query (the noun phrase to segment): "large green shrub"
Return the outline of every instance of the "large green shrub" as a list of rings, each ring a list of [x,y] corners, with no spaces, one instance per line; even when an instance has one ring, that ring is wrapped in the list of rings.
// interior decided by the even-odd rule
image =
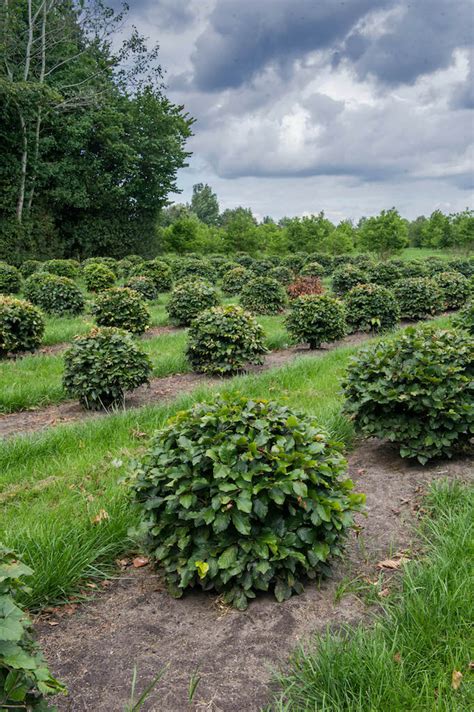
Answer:
[[[152,366],[149,358],[134,341],[130,333],[119,329],[108,327],[94,330],[88,335],[77,337],[64,356],[65,366],[63,382],[66,391],[72,398],[78,398],[83,406],[91,411],[123,406],[125,393],[149,382]]]
[[[8,296],[0,296],[0,358],[8,353],[15,353],[23,351],[33,351],[40,345],[44,330],[44,320],[40,311],[29,302]]]
[[[285,286],[289,285],[290,283],[294,281],[295,275],[293,271],[289,268],[284,265],[279,265],[274,267],[268,271],[268,276],[276,280]]]
[[[406,329],[402,334],[375,344],[360,352],[350,365],[344,387],[346,398],[346,410],[352,417],[357,428],[367,435],[386,439],[399,444],[401,457],[417,458],[423,464],[434,457],[449,456],[468,444],[474,433],[474,345],[471,337],[462,331],[434,330],[431,324]]]
[[[146,276],[133,276],[126,282],[125,286],[137,292],[145,299],[151,301],[157,299],[158,295],[158,291],[152,279]]]
[[[255,262],[255,259],[251,256],[247,254],[238,254],[235,258],[235,262],[241,266],[242,266],[250,271]]]
[[[465,330],[473,336],[474,336],[474,301],[471,301],[464,306],[455,316],[453,319],[453,323],[455,326]]]
[[[468,278],[458,272],[442,272],[436,274],[433,279],[441,290],[443,295],[445,309],[457,309],[464,305],[471,295],[471,286]]]
[[[214,266],[206,260],[194,258],[184,258],[175,262],[172,269],[176,280],[182,280],[186,278],[199,278],[210,282],[215,283],[217,279],[217,272]]]
[[[300,271],[300,275],[303,276],[322,277],[326,274],[326,270],[324,266],[318,262],[314,261],[308,261],[302,268]]]
[[[399,305],[402,318],[413,319],[420,319],[443,310],[443,295],[442,291],[434,280],[426,277],[414,277],[400,280],[392,288]]]
[[[345,294],[358,284],[366,283],[367,279],[367,276],[365,272],[359,268],[350,264],[343,265],[334,270],[332,277],[332,288],[335,293],[340,296]]]
[[[104,264],[94,262],[86,265],[83,269],[83,275],[87,290],[91,292],[100,292],[113,286],[116,280],[116,274],[108,267]]]
[[[28,260],[25,260],[21,265],[19,269],[22,276],[26,278],[30,276],[34,273],[40,271],[43,267],[43,263],[39,260],[32,259]]]
[[[332,342],[342,338],[347,330],[344,305],[338,300],[327,295],[307,295],[299,297],[291,302],[291,309],[285,321],[288,330],[293,340],[297,343],[308,343],[311,349],[319,348],[323,342]]]
[[[84,309],[84,297],[81,290],[74,281],[66,277],[62,277],[48,273],[34,273],[25,281],[24,290],[25,296],[34,304],[38,306],[47,313],[59,316],[66,315],[75,315],[81,313]]]
[[[240,298],[241,304],[244,308],[255,314],[275,314],[283,311],[287,303],[287,296],[285,291],[281,284],[276,280],[269,277],[255,277],[243,287]]]
[[[77,261],[68,259],[52,259],[43,263],[43,270],[46,272],[74,280],[78,275],[80,266]]]
[[[455,271],[459,272],[468,278],[474,276],[474,257],[468,257],[464,258],[457,258],[449,260],[447,267],[447,271]]]
[[[174,287],[167,305],[167,311],[171,321],[180,326],[187,326],[203,311],[214,306],[218,306],[219,301],[216,289],[211,285],[201,280],[191,280],[182,281]]]
[[[346,318],[350,331],[381,331],[395,327],[400,319],[400,309],[393,292],[384,286],[373,284],[358,284],[345,295]]]
[[[132,269],[131,274],[135,276],[145,276],[152,280],[157,291],[160,292],[166,292],[170,290],[172,286],[172,272],[170,267],[167,263],[157,259],[138,264]]]
[[[19,293],[21,286],[21,274],[17,268],[4,262],[0,262],[0,294],[10,294]]]
[[[367,272],[369,282],[387,287],[391,287],[403,276],[401,267],[395,262],[388,261],[384,262],[380,262],[371,267]]]
[[[359,510],[364,497],[352,492],[352,481],[339,479],[346,471],[346,462],[337,443],[333,443],[313,418],[296,413],[276,403],[235,397],[214,399],[212,403],[201,403],[186,411],[182,411],[157,433],[149,450],[135,468],[134,493],[141,506],[148,535],[146,548],[164,570],[169,592],[178,598],[186,588],[197,587],[222,593],[225,601],[242,610],[259,591],[272,590],[279,601],[301,592],[306,579],[327,571],[330,557],[341,554],[341,546],[355,510]]]
[[[149,328],[151,321],[151,316],[141,296],[134,290],[127,288],[114,287],[103,291],[98,296],[91,310],[98,325],[106,327],[116,327],[130,332],[136,334],[140,334],[144,332]]]
[[[131,255],[122,259],[117,262],[116,268],[118,275],[125,279],[136,273],[136,268],[143,265],[145,261],[142,257],[135,255]]]
[[[221,286],[223,293],[230,295],[235,295],[240,293],[243,287],[251,278],[251,274],[245,267],[238,266],[224,273]]]
[[[219,278],[223,277],[225,273],[235,268],[239,267],[238,263],[231,261],[227,258],[222,255],[209,256],[209,260],[215,269]]]
[[[426,259],[425,264],[429,275],[432,276],[441,272],[445,272],[448,268],[448,264],[447,261],[440,257],[434,256],[430,256]]]
[[[401,261],[396,263],[398,266],[400,271],[401,279],[411,278],[418,277],[425,277],[429,276],[429,271],[427,267],[426,262],[421,260],[411,260],[407,261]]]
[[[91,265],[100,265],[105,266],[113,272],[117,277],[118,271],[118,262],[114,258],[110,257],[97,256],[95,257],[87,258],[80,264],[83,269]]]
[[[253,274],[255,276],[263,276],[267,275],[273,269],[274,265],[270,259],[254,259],[253,263],[249,269]]]
[[[294,299],[300,296],[322,294],[324,290],[320,278],[308,276],[298,276],[292,283],[287,286],[287,293],[290,299]]]
[[[267,350],[264,344],[264,332],[253,316],[246,312],[241,307],[234,305],[214,307],[204,311],[198,315],[191,325],[188,337],[187,355],[194,370],[200,372],[221,375],[230,375],[244,371],[248,364],[259,364],[263,362],[263,356]]]
[[[33,637],[32,625],[26,613],[18,603],[19,596],[29,591],[23,580],[34,573],[30,568],[17,559],[13,551],[6,548],[0,543],[0,709],[13,712],[17,710],[28,712],[43,712],[57,708],[50,708],[47,702],[47,697],[65,692],[65,687],[52,676],[41,652]]]

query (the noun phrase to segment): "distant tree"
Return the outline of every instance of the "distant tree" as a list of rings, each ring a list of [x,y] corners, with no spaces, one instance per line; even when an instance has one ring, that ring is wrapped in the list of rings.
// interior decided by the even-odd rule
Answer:
[[[179,219],[183,217],[190,217],[194,216],[189,205],[182,203],[174,203],[163,208],[160,213],[158,219],[158,225],[162,227],[166,227],[172,224]]]
[[[332,222],[327,219],[323,211],[316,215],[305,216],[301,218],[294,218],[287,220],[286,224],[289,248],[293,250],[309,252],[320,251],[323,249],[323,243],[334,229]]]
[[[228,249],[234,252],[246,251],[250,253],[255,252],[258,246],[258,235],[257,222],[250,208],[244,208],[240,206],[234,209],[228,209],[223,212],[220,217],[220,224],[224,230],[224,241]]]
[[[286,229],[279,226],[271,219],[266,222],[262,222],[257,228],[258,236],[258,247],[264,252],[274,255],[281,255],[286,253],[288,249],[287,234]]]
[[[322,244],[323,249],[329,253],[335,255],[343,254],[352,252],[354,248],[355,236],[355,229],[350,220],[346,220],[339,223],[336,228],[327,235]]]
[[[422,247],[424,243],[423,242],[423,231],[427,221],[426,217],[422,215],[417,217],[417,218],[409,223],[408,230],[408,236],[410,244],[414,247]]]
[[[451,242],[452,246],[463,251],[472,252],[474,249],[474,210],[473,210],[467,208],[463,211],[450,216],[451,224]]]
[[[435,210],[424,224],[422,228],[422,232],[423,246],[428,247],[440,248],[449,246],[451,243],[451,225],[449,217],[445,215],[439,210]]]
[[[401,217],[396,209],[394,208],[388,210],[384,210],[377,216],[365,218],[358,230],[358,245],[363,250],[377,253],[381,257],[385,257],[399,252],[408,245],[408,231],[406,223]]]
[[[219,206],[216,194],[212,190],[212,189],[208,184],[198,183],[193,186],[193,192],[191,202],[191,209],[204,224],[211,225],[217,225],[219,221]]]

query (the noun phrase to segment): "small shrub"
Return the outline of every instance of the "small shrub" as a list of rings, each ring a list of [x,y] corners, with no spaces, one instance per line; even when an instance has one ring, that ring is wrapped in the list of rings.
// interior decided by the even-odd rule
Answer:
[[[243,307],[251,312],[255,314],[275,314],[283,311],[287,303],[287,296],[285,291],[278,281],[269,277],[257,277],[246,284],[242,290],[240,300]]]
[[[251,279],[251,275],[249,271],[243,267],[239,266],[230,270],[223,275],[221,287],[224,293],[230,295],[235,295],[240,293],[244,285]]]
[[[468,444],[474,432],[474,350],[471,337],[464,333],[447,330],[435,330],[430,324],[419,327],[410,327],[397,337],[378,342],[359,353],[349,367],[345,384],[346,410],[352,417],[358,429],[367,435],[386,439],[399,444],[401,457],[417,458],[422,464],[436,457],[449,456]]]
[[[324,293],[323,287],[320,278],[307,276],[302,278],[301,276],[296,278],[296,280],[287,286],[287,293],[290,299],[294,299],[300,296],[307,295],[315,295]]]
[[[464,305],[471,295],[471,286],[469,280],[465,276],[458,272],[442,272],[436,274],[433,279],[441,290],[443,295],[444,303],[446,309],[457,309]]]
[[[441,272],[445,272],[448,267],[447,261],[439,257],[434,256],[430,256],[425,260],[425,264],[429,275],[432,276]]]
[[[246,312],[241,307],[234,305],[214,307],[204,311],[193,321],[189,329],[187,355],[194,370],[199,372],[222,375],[229,375],[242,372],[248,364],[259,364],[263,362],[263,356],[267,350],[264,344],[264,332],[253,316]]]
[[[345,297],[346,317],[349,328],[353,331],[381,331],[394,328],[400,319],[400,309],[393,292],[387,288],[377,284],[360,284],[349,291]]]
[[[308,257],[308,261],[311,263],[315,262],[320,264],[324,268],[325,274],[330,274],[333,270],[334,262],[334,258],[331,254],[316,252],[318,253],[313,253]]]
[[[211,263],[201,259],[191,258],[178,260],[173,266],[173,273],[177,281],[187,278],[199,278],[210,282],[215,283],[217,279],[217,272],[215,268]]]
[[[255,276],[263,276],[267,275],[272,270],[274,266],[270,259],[256,259],[253,263],[249,269],[253,274]]]
[[[21,286],[21,274],[17,268],[4,262],[0,262],[0,294],[10,294],[19,293]]]
[[[83,269],[83,275],[87,290],[91,292],[100,292],[111,287],[115,284],[116,278],[115,273],[104,264],[96,263],[89,263]]]
[[[23,351],[33,351],[40,345],[44,332],[44,320],[40,311],[27,301],[22,300],[7,296],[0,296],[0,358],[9,353],[15,353]]]
[[[338,267],[333,273],[332,278],[332,288],[335,293],[340,296],[345,294],[358,284],[367,283],[367,277],[366,273],[357,267],[349,264]]]
[[[446,266],[447,271],[455,271],[459,272],[468,278],[474,276],[474,257],[468,258],[457,258],[449,260]]]
[[[326,271],[323,265],[318,262],[310,261],[305,264],[302,268],[300,272],[300,276],[322,277],[325,275]]]
[[[464,306],[453,318],[453,324],[457,327],[463,329],[472,335],[474,335],[474,301],[471,301]]]
[[[106,267],[112,271],[117,277],[118,271],[118,264],[116,260],[111,257],[106,257],[98,256],[85,259],[81,264],[82,269],[91,265],[101,265]]]
[[[413,278],[418,277],[425,277],[429,276],[429,272],[425,262],[418,260],[413,260],[409,261],[401,262],[400,261],[399,266],[401,277],[401,279]]]
[[[308,259],[308,253],[294,253],[283,257],[281,263],[285,266],[291,269],[295,274],[299,274],[300,271]]]
[[[156,259],[139,264],[133,268],[131,274],[135,276],[145,276],[152,280],[157,291],[160,292],[166,292],[170,290],[172,286],[172,272],[170,266],[165,262]]]
[[[66,277],[73,280],[78,277],[80,264],[75,260],[63,259],[51,259],[43,263],[43,271],[59,276]]]
[[[239,265],[249,270],[251,270],[252,267],[255,262],[254,258],[247,254],[240,254],[236,256],[234,261]]]
[[[170,318],[176,325],[187,326],[203,311],[214,306],[218,306],[219,301],[216,290],[213,286],[201,280],[187,280],[175,285],[167,305],[167,311]]]
[[[38,645],[34,642],[32,625],[26,613],[20,606],[18,600],[22,594],[28,593],[28,589],[23,580],[34,572],[19,560],[11,550],[6,548],[0,543],[0,705],[2,710],[18,710],[44,712],[51,709],[47,702],[47,697],[65,692],[65,687],[52,676]]]
[[[97,298],[91,309],[96,321],[99,326],[110,327],[116,327],[130,332],[136,334],[140,334],[144,332],[149,328],[151,321],[151,316],[144,302],[139,294],[134,290],[127,288],[114,287],[103,291]]]
[[[136,268],[144,264],[145,260],[139,256],[135,255],[131,255],[122,259],[117,262],[116,268],[118,275],[127,280],[130,276],[136,272]]]
[[[64,387],[69,396],[79,399],[82,405],[88,410],[99,410],[123,405],[125,392],[130,391],[148,382],[152,369],[150,359],[139,347],[128,332],[114,328],[94,329],[89,335],[77,337],[65,354],[65,368],[63,380]]]
[[[32,260],[27,260],[23,262],[19,269],[22,276],[26,278],[30,276],[34,273],[41,271],[43,267],[43,262],[38,260],[30,259]]]
[[[330,558],[341,554],[341,547],[356,510],[360,509],[364,495],[352,494],[352,481],[339,479],[345,474],[347,464],[339,448],[310,416],[297,414],[277,403],[233,397],[197,404],[191,410],[179,412],[155,437],[149,450],[135,468],[134,494],[142,509],[147,536],[147,549],[164,570],[168,589],[173,596],[180,597],[187,588],[197,587],[221,593],[225,602],[243,610],[259,591],[272,590],[279,602],[301,592],[305,581],[327,571]]]
[[[81,290],[74,281],[66,277],[60,277],[56,275],[48,273],[34,273],[25,281],[24,290],[25,296],[34,304],[49,314],[60,316],[65,315],[75,315],[81,313],[84,309],[84,297]]]
[[[346,332],[345,310],[343,304],[335,298],[325,295],[305,295],[292,301],[290,312],[286,319],[286,326],[291,336],[296,343],[308,343],[311,349],[319,348],[323,342],[332,342],[342,338]]]
[[[401,280],[394,285],[393,291],[398,302],[400,309],[401,317],[409,319],[420,319],[443,310],[443,294],[441,290],[433,279],[421,277],[414,277]]]
[[[402,276],[402,270],[396,262],[386,261],[388,262],[380,262],[369,269],[367,272],[369,282],[387,287],[393,286]]]
[[[158,298],[158,291],[152,279],[145,276],[134,276],[129,279],[125,286],[139,293],[142,298],[152,301]]]
[[[219,278],[222,278],[227,272],[231,270],[239,267],[238,263],[229,260],[221,256],[218,261],[217,256],[209,259],[211,263],[215,269]]]
[[[283,265],[279,265],[281,266],[276,266],[269,270],[268,275],[270,277],[277,280],[279,283],[285,286],[289,285],[290,283],[294,281],[295,276],[291,269]]]

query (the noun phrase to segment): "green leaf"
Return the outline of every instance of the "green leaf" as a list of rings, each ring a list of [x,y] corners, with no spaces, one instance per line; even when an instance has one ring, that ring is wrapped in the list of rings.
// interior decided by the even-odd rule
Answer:
[[[237,557],[237,546],[233,545],[225,549],[218,559],[218,565],[219,569],[227,569],[232,567],[236,563]]]
[[[241,534],[245,535],[249,535],[251,531],[250,523],[247,518],[243,517],[243,516],[238,510],[233,510],[231,516],[232,521],[235,527]]]

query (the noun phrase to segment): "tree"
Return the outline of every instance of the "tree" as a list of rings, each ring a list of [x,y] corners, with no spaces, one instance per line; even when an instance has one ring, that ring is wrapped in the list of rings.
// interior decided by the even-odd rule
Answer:
[[[193,186],[193,192],[191,202],[191,209],[204,224],[211,225],[217,225],[219,220],[219,206],[216,194],[212,190],[208,184],[198,183]]]
[[[474,211],[467,208],[464,211],[450,216],[451,224],[451,242],[452,246],[468,253],[474,251]]]
[[[348,219],[340,222],[334,230],[327,235],[322,244],[323,249],[329,253],[335,255],[343,254],[352,252],[354,248],[355,236],[355,230],[352,224]]]
[[[378,216],[364,218],[363,222],[359,222],[358,239],[358,245],[364,251],[371,251],[376,253],[381,257],[385,257],[399,252],[408,245],[408,231],[406,223],[401,217],[396,209],[393,208],[389,210],[382,210]]]
[[[410,222],[408,228],[408,236],[410,244],[415,247],[422,247],[424,244],[424,229],[428,219],[424,216],[418,216],[415,220]]]
[[[288,243],[292,250],[309,252],[320,251],[323,249],[323,243],[334,229],[334,225],[325,217],[323,211],[316,215],[305,216],[301,218],[284,219],[281,223],[286,226],[288,238]]]
[[[440,248],[449,246],[451,243],[451,230],[450,219],[439,210],[435,210],[424,224],[422,228],[422,245],[428,247]]]
[[[230,251],[235,252],[243,251],[251,253],[255,252],[258,246],[258,235],[257,222],[250,208],[239,207],[232,209],[228,209],[223,212],[220,217],[220,223],[224,230],[224,242],[226,246]]]

